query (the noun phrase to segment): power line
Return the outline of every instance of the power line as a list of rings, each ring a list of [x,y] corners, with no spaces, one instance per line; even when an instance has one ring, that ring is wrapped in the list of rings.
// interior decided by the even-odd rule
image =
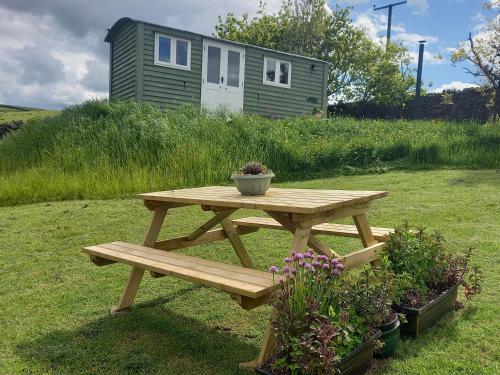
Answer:
[[[375,4],[373,6],[373,10],[376,11],[388,8],[388,18],[387,35],[386,50],[388,49],[390,41],[391,33],[392,15],[392,11],[393,7],[407,3],[407,1],[403,1],[395,3],[394,3],[383,6],[377,8]]]

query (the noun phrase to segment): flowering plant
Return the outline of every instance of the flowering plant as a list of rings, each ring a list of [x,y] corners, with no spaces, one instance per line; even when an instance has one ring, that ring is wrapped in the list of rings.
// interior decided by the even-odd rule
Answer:
[[[251,175],[268,174],[272,173],[272,171],[264,165],[258,162],[254,161],[249,161],[251,162],[247,162],[244,166],[240,168],[236,174],[243,175]]]
[[[275,334],[277,341],[277,350],[272,360],[271,366],[274,373],[280,374],[321,373],[332,373],[342,358],[363,342],[370,328],[363,318],[358,314],[351,291],[352,281],[350,277],[344,274],[344,265],[336,259],[332,259],[323,255],[316,255],[310,250],[304,253],[292,252],[291,257],[286,257],[283,269],[283,275],[279,280],[281,286],[276,294],[275,305],[278,311],[277,318],[274,323]],[[272,266],[269,270],[274,273],[278,272],[278,267]]]
[[[406,279],[410,281],[405,283],[401,304],[413,307],[420,307],[446,290],[454,286],[463,286],[465,290],[465,295],[467,299],[481,292],[482,273],[478,267],[470,265],[472,249],[468,249],[464,255],[451,254],[447,247],[444,238],[438,233],[428,234],[422,229],[413,232],[407,222],[388,237],[386,252],[391,270],[397,275],[400,280]]]

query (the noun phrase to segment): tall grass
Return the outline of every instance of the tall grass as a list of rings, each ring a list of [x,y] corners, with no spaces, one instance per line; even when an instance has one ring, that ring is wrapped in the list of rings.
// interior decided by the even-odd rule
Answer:
[[[255,116],[205,112],[192,107],[186,107],[176,111],[162,112],[150,105],[131,102],[107,102],[91,101],[65,110],[53,117],[34,120],[17,132],[0,141],[0,205],[50,200],[121,197],[136,192],[225,183],[232,172],[244,162],[253,159],[262,161],[274,170],[279,180],[302,179],[321,174],[356,173],[360,171],[379,171],[387,167],[421,168],[438,167],[473,168],[498,168],[500,164],[500,128],[491,124],[453,123],[426,121],[381,121],[340,118],[325,120],[310,118],[287,119],[274,121]]]

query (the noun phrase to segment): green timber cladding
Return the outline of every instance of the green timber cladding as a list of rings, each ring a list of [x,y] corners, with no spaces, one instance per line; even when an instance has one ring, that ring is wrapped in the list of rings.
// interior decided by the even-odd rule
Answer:
[[[110,99],[132,99],[151,102],[163,108],[171,108],[188,103],[212,107],[217,104],[216,96],[225,106],[224,97],[228,97],[230,107],[249,113],[272,117],[280,117],[306,115],[312,114],[314,108],[320,108],[326,115],[328,63],[318,60],[259,47],[243,44],[127,18],[120,18],[110,29],[105,41],[110,43]],[[188,67],[183,69],[159,63],[158,36],[166,36],[170,43],[180,43],[173,40],[189,41],[189,60]],[[277,66],[274,73],[279,77],[281,64],[286,64],[284,72],[288,71],[288,85],[264,83],[266,76],[264,69],[265,59],[275,59]],[[207,60],[214,61],[210,51],[217,51],[220,65],[222,59],[226,59],[226,77],[222,74],[222,81],[214,85],[210,84],[210,70]],[[242,55],[241,59],[233,61],[233,77],[238,77],[237,67],[241,68],[238,87],[230,87],[228,82],[230,78],[228,68],[231,57]],[[232,94],[227,94],[228,89],[237,90]],[[220,91],[210,91],[210,85]],[[176,45],[169,51],[175,51]],[[238,101],[242,102],[238,108]]]

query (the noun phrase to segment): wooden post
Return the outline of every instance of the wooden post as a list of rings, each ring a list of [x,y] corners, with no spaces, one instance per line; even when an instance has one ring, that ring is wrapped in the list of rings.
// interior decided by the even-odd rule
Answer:
[[[145,270],[137,267],[133,267],[130,274],[128,281],[123,291],[119,304],[111,308],[110,313],[113,315],[126,312],[130,309],[136,295]],[[158,206],[154,208],[154,213],[148,230],[143,241],[143,246],[154,247],[166,215],[167,213],[167,208],[163,206]]]

